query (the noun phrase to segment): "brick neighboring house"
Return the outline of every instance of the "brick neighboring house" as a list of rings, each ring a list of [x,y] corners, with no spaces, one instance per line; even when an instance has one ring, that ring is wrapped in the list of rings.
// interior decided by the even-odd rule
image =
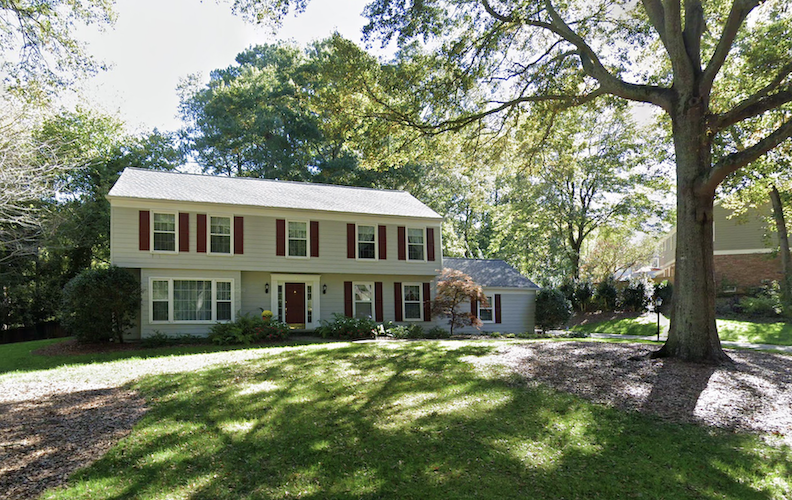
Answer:
[[[769,206],[748,210],[744,216],[729,218],[733,212],[716,203],[713,211],[714,223],[714,273],[716,285],[719,293],[745,293],[754,288],[760,287],[773,280],[780,281],[782,277],[780,259],[777,254],[777,237],[767,238],[763,216],[770,216]],[[675,254],[677,241],[676,228],[660,242],[658,250],[660,270],[655,277],[656,281],[668,280],[673,281],[675,270]]]

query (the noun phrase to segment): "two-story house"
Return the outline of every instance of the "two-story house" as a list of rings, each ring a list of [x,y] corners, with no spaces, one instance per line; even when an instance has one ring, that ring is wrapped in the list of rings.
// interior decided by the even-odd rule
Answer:
[[[774,254],[777,244],[775,238],[766,238],[766,231],[762,216],[769,215],[769,207],[765,206],[758,209],[750,209],[741,217],[733,217],[733,212],[716,202],[713,212],[714,275],[718,291],[724,293],[741,293],[763,285],[772,280],[782,280],[782,273],[778,256]],[[676,230],[674,229],[660,241],[658,248],[658,263],[659,270],[654,279],[658,281],[665,280],[673,281],[675,272]]]
[[[296,329],[312,330],[336,313],[348,316],[369,316],[377,321],[418,322],[429,328],[443,321],[431,318],[433,283],[442,267],[441,216],[406,192],[259,179],[210,176],[127,168],[107,196],[111,206],[111,263],[132,270],[142,284],[142,304],[137,327],[128,337],[144,338],[158,331],[167,334],[205,334],[214,323],[234,320],[238,314],[257,314],[266,309]],[[516,312],[525,318],[515,327],[518,332],[533,328],[533,313],[528,319],[523,305]],[[532,307],[535,288],[504,291],[522,294]],[[498,300],[498,325],[511,313],[501,312]]]

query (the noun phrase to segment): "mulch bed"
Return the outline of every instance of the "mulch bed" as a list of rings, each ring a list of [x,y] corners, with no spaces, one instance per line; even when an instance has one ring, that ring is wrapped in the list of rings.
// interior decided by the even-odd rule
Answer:
[[[33,354],[45,356],[67,356],[89,354],[130,351],[142,349],[140,343],[90,343],[82,344],[73,339],[68,339],[61,342],[57,342],[43,347],[33,351]]]

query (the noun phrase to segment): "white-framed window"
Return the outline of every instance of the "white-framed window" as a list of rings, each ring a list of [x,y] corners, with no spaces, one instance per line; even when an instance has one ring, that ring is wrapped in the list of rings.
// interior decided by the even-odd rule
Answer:
[[[232,235],[233,227],[231,217],[223,216],[209,216],[209,252],[213,254],[232,254],[232,243],[233,239]]]
[[[233,321],[234,312],[233,279],[150,278],[150,323],[208,323],[220,321]]]
[[[377,227],[372,225],[357,225],[357,259],[372,259],[372,260],[377,258]]]
[[[166,213],[152,212],[152,251],[161,252],[176,252],[177,232],[177,217],[175,213]]]
[[[480,301],[478,304],[478,318],[484,323],[492,323],[495,321],[494,314],[494,295],[486,295],[486,304]]]
[[[287,256],[292,257],[308,257],[308,249],[309,243],[308,234],[308,222],[300,221],[288,221],[287,242]]]
[[[374,282],[366,282],[362,283],[356,282],[353,285],[353,317],[374,318]]]
[[[419,283],[405,283],[403,286],[403,312],[404,320],[409,321],[421,321],[423,318],[423,286]]]
[[[407,228],[406,234],[407,240],[407,260],[412,261],[425,261],[425,228]]]

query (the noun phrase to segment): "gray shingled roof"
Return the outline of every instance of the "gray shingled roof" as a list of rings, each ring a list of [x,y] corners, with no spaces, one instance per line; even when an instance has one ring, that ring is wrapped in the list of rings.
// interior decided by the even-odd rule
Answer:
[[[477,283],[483,287],[489,287],[493,288],[500,287],[507,288],[538,289],[539,287],[529,279],[521,274],[513,267],[504,261],[496,259],[487,260],[481,259],[475,259],[453,258],[443,257],[443,267],[455,269],[468,275]]]
[[[156,171],[133,168],[126,168],[110,191],[107,198],[130,198],[239,205],[274,208],[301,209],[349,213],[442,219],[442,217],[407,192],[309,183],[247,178],[226,177]]]

